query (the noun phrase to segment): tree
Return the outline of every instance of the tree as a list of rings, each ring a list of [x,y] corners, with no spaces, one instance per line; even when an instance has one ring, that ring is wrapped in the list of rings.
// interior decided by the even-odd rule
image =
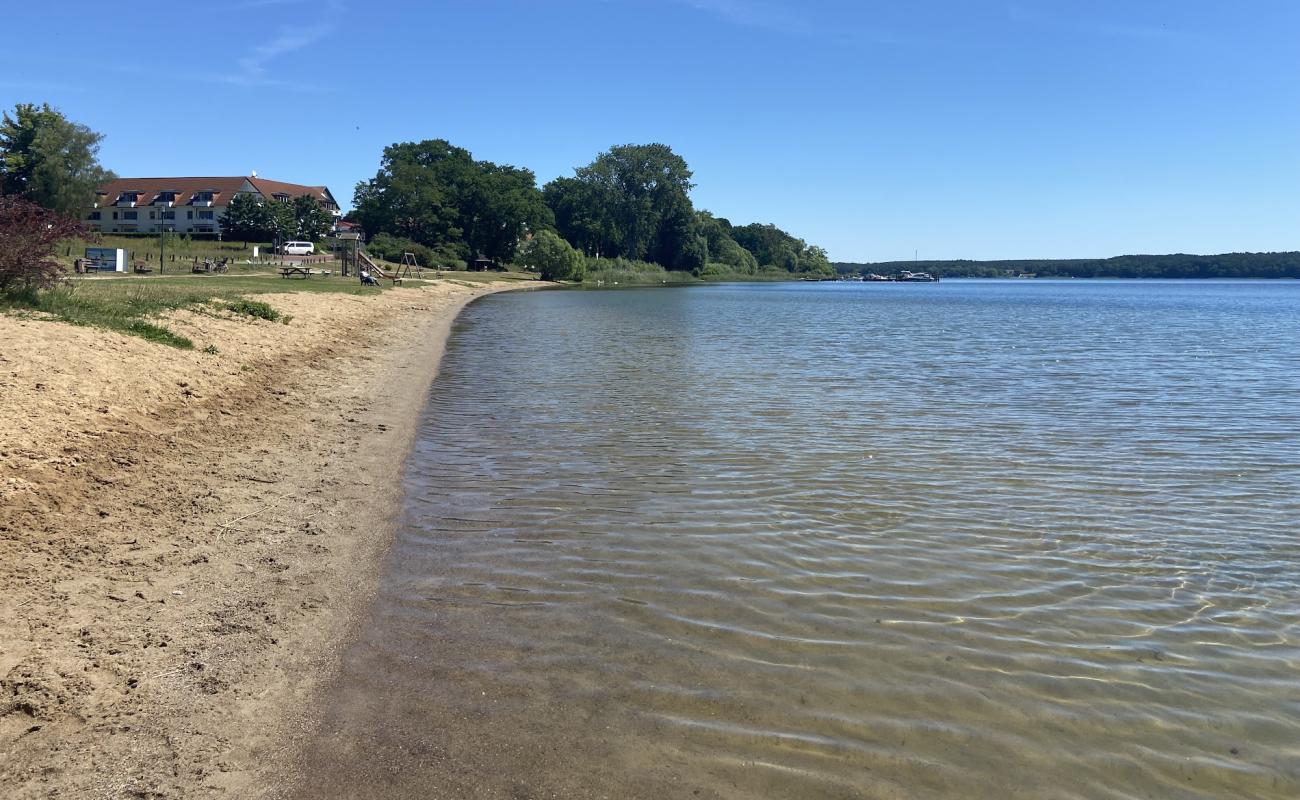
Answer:
[[[48,288],[62,276],[63,268],[54,257],[59,240],[75,236],[85,236],[88,231],[74,218],[51,211],[28,199],[10,195],[0,195],[0,292]]]
[[[810,245],[804,247],[803,251],[799,254],[797,270],[804,273],[832,276],[835,272],[824,248]]]
[[[737,243],[732,235],[733,227],[728,219],[716,217],[706,211],[700,211],[697,215],[697,228],[707,242],[709,262],[725,266],[730,269],[715,268],[714,272],[737,272],[747,274],[757,273],[758,264],[754,255]]]
[[[450,246],[503,262],[514,261],[519,241],[529,232],[551,228],[554,218],[537,188],[535,176],[530,170],[475,160],[468,151],[441,139],[387,146],[376,178],[358,184],[354,197],[355,215],[369,237],[383,232],[431,247]]]
[[[696,238],[694,209],[689,198],[692,173],[684,160],[665,144],[615,146],[598,156],[592,163],[577,170],[574,177],[557,179],[542,190],[551,207],[561,234],[590,252],[593,245],[601,255],[653,261],[664,266],[690,269],[704,261]]]
[[[292,233],[294,239],[306,241],[317,241],[326,235],[333,226],[333,217],[321,204],[317,198],[307,195],[302,195],[292,201],[293,224]]]
[[[228,239],[241,239],[245,241],[268,241],[274,237],[275,227],[271,209],[261,196],[251,193],[235,194],[228,205],[221,222],[223,233]]]
[[[566,241],[553,231],[544,230],[535,234],[523,247],[520,256],[524,264],[537,269],[542,279],[554,281],[563,280],[580,281],[585,277],[586,265],[584,257]]]
[[[102,135],[81,124],[69,121],[62,113],[48,105],[18,104],[12,115],[6,111],[0,121],[0,193],[25,197],[47,208],[71,216],[92,205],[96,187],[115,176],[99,164],[97,156]]]
[[[542,192],[544,201],[553,213],[556,227],[567,241],[589,256],[618,255],[621,251],[622,238],[618,227],[599,195],[597,186],[575,178],[560,177],[543,186]]]

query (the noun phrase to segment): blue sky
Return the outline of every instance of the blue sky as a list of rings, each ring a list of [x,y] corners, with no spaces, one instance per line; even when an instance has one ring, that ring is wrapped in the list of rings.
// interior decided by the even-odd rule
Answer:
[[[956,0],[531,0],[230,0],[221,3],[119,4],[66,0],[6,9],[7,29],[32,31],[0,52],[0,106],[47,101],[106,135],[100,155],[105,165],[125,176],[248,174],[302,183],[326,183],[346,206],[357,181],[373,176],[385,144],[443,137],[485,159],[532,168],[541,182],[567,174],[613,144],[664,141],[685,157],[695,172],[694,202],[736,223],[773,222],[849,261],[924,258],[1094,257],[1137,252],[1300,250],[1300,3],[1293,0],[1010,1]]]

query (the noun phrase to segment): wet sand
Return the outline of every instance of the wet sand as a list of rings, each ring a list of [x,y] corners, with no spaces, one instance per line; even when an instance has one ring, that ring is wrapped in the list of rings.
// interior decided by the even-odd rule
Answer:
[[[0,782],[7,798],[88,797],[259,797],[273,794],[282,771],[315,726],[313,696],[336,673],[341,645],[369,602],[401,489],[399,471],[453,319],[472,298],[520,284],[460,285],[445,283],[369,297],[306,293],[262,296],[293,319],[289,325],[187,311],[170,316],[168,326],[194,340],[195,351],[180,351],[99,330],[0,315],[0,637]]]

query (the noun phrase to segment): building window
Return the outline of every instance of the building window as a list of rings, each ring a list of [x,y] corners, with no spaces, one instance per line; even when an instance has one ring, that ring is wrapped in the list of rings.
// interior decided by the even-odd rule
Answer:
[[[118,213],[119,212],[114,211],[113,213],[112,211],[112,216],[113,220],[117,220],[119,218]]]
[[[210,220],[214,219],[214,210],[201,210],[198,212],[200,220]]]
[[[95,211],[89,214],[87,218],[89,220],[101,220],[101,212]]]
[[[191,210],[192,211],[187,211],[187,219],[193,219],[194,212]]]
[[[174,220],[176,215],[174,210],[169,210],[161,212],[161,218],[164,220]]]
[[[155,212],[151,210],[149,213],[149,219],[153,220],[154,218],[155,220],[156,216]]]
[[[134,220],[138,219],[138,212],[134,211],[129,211],[125,212],[122,212],[122,218],[125,220]]]
[[[201,191],[196,193],[195,194],[193,200],[200,203],[211,203],[213,200],[213,191]]]

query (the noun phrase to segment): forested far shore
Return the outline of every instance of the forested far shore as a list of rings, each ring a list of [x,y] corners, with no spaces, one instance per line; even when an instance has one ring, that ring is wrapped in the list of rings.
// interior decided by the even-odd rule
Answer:
[[[1168,255],[1126,255],[1102,259],[1041,259],[984,261],[964,260],[925,260],[866,263],[836,262],[833,266],[839,275],[893,274],[905,270],[929,272],[939,277],[954,278],[994,278],[1017,277],[1060,278],[1124,278],[1205,279],[1209,278],[1258,279],[1300,278],[1300,251],[1269,253],[1234,253],[1215,255],[1172,254]]]

